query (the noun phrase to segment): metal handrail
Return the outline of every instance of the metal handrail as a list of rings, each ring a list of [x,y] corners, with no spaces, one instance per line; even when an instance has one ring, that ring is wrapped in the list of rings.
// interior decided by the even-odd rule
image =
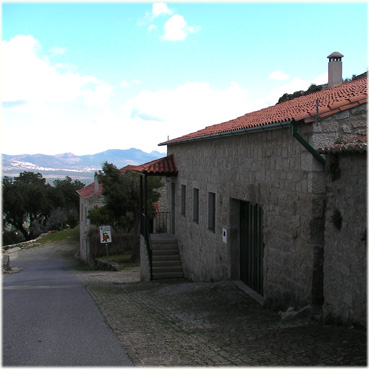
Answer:
[[[161,211],[159,212],[150,212],[149,214],[149,218],[150,222],[151,220],[153,221],[152,228],[152,233],[168,233],[169,227],[170,212],[166,211]]]
[[[144,213],[141,213],[141,235],[143,235],[145,240],[148,257],[149,261],[150,273],[150,279],[152,279],[152,245],[149,226],[148,217],[146,217]]]

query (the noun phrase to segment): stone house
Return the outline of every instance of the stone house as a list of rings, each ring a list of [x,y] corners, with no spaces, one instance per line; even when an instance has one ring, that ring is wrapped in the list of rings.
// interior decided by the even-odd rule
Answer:
[[[339,314],[350,305],[350,318],[361,321],[364,307],[358,307],[366,298],[364,265],[357,274],[354,265],[342,268],[346,260],[345,256],[352,247],[360,249],[355,256],[357,262],[366,257],[358,237],[350,238],[349,227],[345,222],[353,214],[360,219],[354,231],[361,235],[366,234],[366,203],[363,197],[366,192],[366,155],[356,154],[355,168],[345,161],[353,159],[342,158],[341,180],[328,185],[325,167],[326,157],[316,149],[334,144],[339,139],[353,135],[367,126],[367,77],[342,84],[342,76],[337,77],[335,70],[341,73],[342,54],[334,53],[329,56],[329,88],[254,112],[226,122],[210,126],[198,131],[161,143],[167,146],[168,155],[174,156],[178,174],[169,178],[168,201],[172,212],[171,232],[176,235],[185,277],[195,281],[241,280],[269,306],[284,308],[291,306],[302,307],[309,304],[321,306],[325,303],[326,313]],[[341,286],[331,280],[340,273],[346,287],[356,284],[357,291],[346,298],[344,306],[335,305]],[[330,211],[336,206],[342,211],[343,222],[342,231],[350,242],[346,243],[329,224]],[[338,190],[351,180],[359,182],[360,189],[346,206],[342,206],[353,189],[346,188],[346,195]],[[339,256],[331,254],[338,243],[343,251]],[[345,277],[353,273],[357,275],[349,283]],[[333,197],[338,202],[340,206],[333,204]],[[354,212],[360,205],[360,212]]]

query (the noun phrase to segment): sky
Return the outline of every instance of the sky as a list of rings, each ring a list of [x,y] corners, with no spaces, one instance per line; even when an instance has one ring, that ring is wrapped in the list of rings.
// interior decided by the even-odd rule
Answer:
[[[39,153],[54,155],[68,152],[77,155],[95,154],[106,150],[137,148],[147,152],[155,151],[166,152],[166,146],[157,146],[162,142],[275,104],[283,94],[306,89],[313,83],[327,83],[328,55],[336,50],[343,54],[343,79],[367,71],[367,2],[239,2],[224,3],[210,2],[46,2],[2,2],[2,29],[1,66],[2,104],[1,119],[2,153],[10,155]]]

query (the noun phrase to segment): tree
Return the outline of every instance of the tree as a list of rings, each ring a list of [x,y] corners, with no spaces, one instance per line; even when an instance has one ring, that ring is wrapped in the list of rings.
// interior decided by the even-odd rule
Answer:
[[[73,182],[68,176],[65,180],[55,180],[54,187],[46,183],[46,179],[39,173],[27,172],[22,172],[19,176],[14,178],[5,177],[2,182],[3,200],[3,216],[4,230],[6,225],[11,226],[22,233],[25,239],[29,240],[38,236],[43,230],[56,228],[57,229],[62,229],[66,222],[74,227],[78,222],[78,215],[79,199],[76,190],[84,187],[83,183],[77,180]]]
[[[38,236],[40,233],[39,229],[41,229],[50,213],[52,207],[52,203],[48,195],[51,186],[45,183],[46,182],[40,173],[24,172],[13,179],[6,177],[3,180],[3,218],[5,222],[11,224],[21,232],[26,240],[32,239]]]
[[[55,187],[57,195],[58,193],[59,206],[72,209],[76,209],[78,212],[79,204],[79,197],[76,191],[84,187],[85,186],[81,181],[77,180],[72,181],[72,179],[67,175],[64,180],[56,179],[58,180],[52,181]]]
[[[102,183],[103,189],[102,193],[105,201],[105,206],[98,208],[96,207],[89,211],[89,218],[92,224],[98,225],[109,224],[113,226],[116,230],[122,229],[128,232],[133,228],[134,237],[136,238],[135,246],[133,252],[132,259],[138,259],[139,240],[139,174],[128,170],[123,176],[115,165],[105,162],[102,167],[102,170],[98,172],[99,180]],[[160,195],[156,190],[162,186],[161,178],[156,177],[149,177],[148,184],[148,209],[154,211],[154,202],[159,201]]]
[[[67,224],[72,227],[76,226],[78,224],[79,202],[79,197],[76,191],[84,187],[84,185],[81,181],[77,180],[73,181],[69,176],[66,176],[64,180],[58,179],[54,181],[54,189],[51,194],[54,206],[54,209],[49,220],[51,226],[55,226],[58,225],[57,229],[63,229],[64,225]]]

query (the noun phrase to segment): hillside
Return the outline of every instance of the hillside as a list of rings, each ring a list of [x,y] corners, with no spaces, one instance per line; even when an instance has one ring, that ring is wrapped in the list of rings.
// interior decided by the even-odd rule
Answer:
[[[106,161],[115,165],[119,168],[123,167],[129,164],[138,165],[165,156],[166,154],[155,151],[148,153],[138,149],[133,148],[125,150],[109,150],[95,154],[78,156],[71,153],[66,153],[55,155],[48,155],[40,154],[30,155],[26,154],[18,155],[12,155],[2,154],[2,176],[14,177],[25,171],[40,172],[49,183],[56,179],[62,179],[66,176],[70,176],[73,180],[77,179],[86,184],[92,183],[95,172],[101,169],[103,163]]]

